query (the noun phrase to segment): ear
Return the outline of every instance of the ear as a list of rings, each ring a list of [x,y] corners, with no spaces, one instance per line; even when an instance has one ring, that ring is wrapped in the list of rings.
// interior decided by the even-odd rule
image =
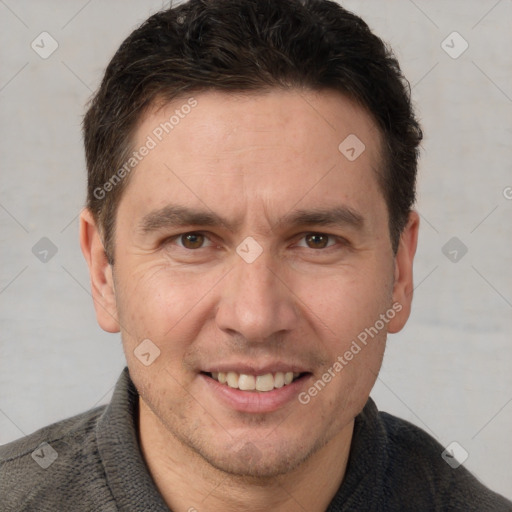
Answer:
[[[419,214],[415,211],[410,211],[408,222],[401,235],[397,252],[395,256],[395,270],[393,294],[393,308],[397,313],[393,319],[388,323],[388,333],[394,333],[399,332],[404,326],[410,316],[414,285],[413,284],[413,261],[417,245],[419,225]]]
[[[80,219],[80,243],[83,254],[87,262],[89,269],[92,295],[98,323],[102,329],[108,332],[115,333],[121,331],[119,326],[112,270],[112,266],[108,262],[107,256],[105,251],[99,229],[90,210],[86,208],[81,212]]]

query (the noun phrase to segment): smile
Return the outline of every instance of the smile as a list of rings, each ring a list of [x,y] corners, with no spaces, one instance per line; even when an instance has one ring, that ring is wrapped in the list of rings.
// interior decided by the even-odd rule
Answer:
[[[275,389],[279,389],[290,384],[296,379],[300,377],[302,373],[294,372],[283,372],[267,373],[263,375],[252,375],[231,371],[227,372],[214,372],[206,374],[218,382],[234,389],[238,389],[244,391],[269,392]]]

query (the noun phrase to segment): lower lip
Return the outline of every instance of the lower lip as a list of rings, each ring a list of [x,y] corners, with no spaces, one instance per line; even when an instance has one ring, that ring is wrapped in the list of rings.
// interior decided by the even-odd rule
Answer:
[[[231,409],[241,412],[252,413],[268,413],[273,412],[281,408],[285,405],[297,399],[298,395],[305,386],[307,381],[311,376],[311,374],[306,374],[295,380],[290,384],[274,390],[266,392],[250,391],[243,391],[236,388],[232,388],[225,384],[222,384],[205,374],[198,375],[206,385],[211,393]]]

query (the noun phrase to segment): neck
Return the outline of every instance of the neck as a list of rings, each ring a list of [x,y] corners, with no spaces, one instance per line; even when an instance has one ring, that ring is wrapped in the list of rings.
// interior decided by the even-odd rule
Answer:
[[[351,422],[325,445],[298,467],[285,474],[270,478],[252,478],[228,474],[215,468],[170,433],[139,397],[139,435],[142,454],[157,487],[164,500],[171,510],[184,511],[214,512],[221,510],[228,512],[243,510],[250,512],[261,512],[271,510],[277,512],[290,512],[300,510],[315,512],[324,512],[339,488],[344,477],[349,454],[354,422]]]

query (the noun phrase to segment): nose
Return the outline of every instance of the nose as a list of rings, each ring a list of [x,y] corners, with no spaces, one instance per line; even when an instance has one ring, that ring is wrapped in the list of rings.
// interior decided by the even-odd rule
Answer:
[[[248,342],[267,342],[271,338],[293,330],[298,322],[296,299],[289,284],[274,266],[270,267],[271,262],[263,254],[255,261],[249,264],[240,258],[235,263],[235,268],[226,276],[216,315],[216,321],[219,328],[230,335],[238,335]]]

